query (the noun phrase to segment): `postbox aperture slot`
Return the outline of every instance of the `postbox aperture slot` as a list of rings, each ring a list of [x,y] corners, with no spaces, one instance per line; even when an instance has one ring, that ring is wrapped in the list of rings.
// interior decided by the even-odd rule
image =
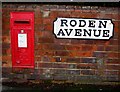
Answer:
[[[30,24],[30,21],[28,20],[15,20],[14,23],[15,24],[17,25],[22,24]]]

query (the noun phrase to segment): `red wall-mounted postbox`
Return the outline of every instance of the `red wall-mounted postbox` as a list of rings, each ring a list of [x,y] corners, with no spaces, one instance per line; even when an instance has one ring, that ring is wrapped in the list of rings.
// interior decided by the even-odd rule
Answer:
[[[11,36],[11,40],[12,56],[12,67],[15,68],[13,67],[18,68],[34,68],[34,13],[32,12],[11,12],[10,15],[11,15],[10,18],[10,24]]]

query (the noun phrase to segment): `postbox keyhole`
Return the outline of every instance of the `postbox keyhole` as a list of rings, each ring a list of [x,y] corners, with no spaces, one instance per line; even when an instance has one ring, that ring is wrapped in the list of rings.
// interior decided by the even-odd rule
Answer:
[[[21,33],[24,33],[24,30],[21,30]]]

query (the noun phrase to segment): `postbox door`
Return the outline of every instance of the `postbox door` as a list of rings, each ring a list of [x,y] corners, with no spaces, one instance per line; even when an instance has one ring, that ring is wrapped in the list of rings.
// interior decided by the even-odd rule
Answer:
[[[29,68],[34,68],[34,26],[33,26],[34,24],[33,13],[32,14],[33,16],[29,15],[31,16],[28,15],[32,13],[28,12],[30,13],[26,12],[12,12],[11,15],[11,39],[12,55],[12,66],[14,67]],[[29,17],[24,18],[26,17],[24,16],[23,15],[25,15],[25,14],[29,16]],[[19,17],[14,16],[16,15]],[[19,18],[20,15],[20,20]],[[22,18],[22,17],[23,16],[23,19]]]

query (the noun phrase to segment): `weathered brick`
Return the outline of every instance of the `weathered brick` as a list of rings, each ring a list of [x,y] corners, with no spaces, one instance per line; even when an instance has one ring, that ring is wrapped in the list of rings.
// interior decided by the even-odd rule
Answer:
[[[72,50],[76,51],[81,50],[82,45],[81,47],[81,45],[77,46],[73,45],[66,45],[66,50],[74,51]]]
[[[36,56],[35,54],[35,61],[41,61],[41,57],[40,56]]]
[[[71,5],[67,5],[66,8],[66,10],[73,11],[75,10],[75,6]]]
[[[107,46],[105,47],[105,51],[118,51],[118,46],[116,45],[110,45],[112,46]]]
[[[31,6],[33,5],[26,5],[25,10],[29,11],[33,11],[35,9]]]
[[[41,37],[46,37],[44,36],[48,37],[51,37],[52,39],[53,35],[50,31],[42,31],[41,34],[40,38]]]
[[[55,10],[59,9],[58,6],[59,5],[49,5],[49,9],[51,10]]]
[[[69,75],[80,75],[80,70],[66,70],[66,74]]]
[[[43,24],[47,25],[45,24],[51,24],[52,22],[50,18],[43,18]]]
[[[55,51],[55,56],[68,56],[69,55],[68,51]]]
[[[68,64],[61,64],[63,63],[60,64],[54,63],[52,67],[53,68],[68,68]]]
[[[69,51],[69,57],[74,57],[78,56],[78,53],[75,51]]]
[[[85,40],[84,43],[88,45],[90,45],[94,44],[94,41],[92,40]]]
[[[21,5],[17,7],[17,10],[25,10],[26,5],[25,7],[25,5]]]
[[[72,39],[71,40],[71,44],[74,45],[74,44],[77,45],[78,43],[78,45],[82,44],[80,45],[84,44],[85,44],[85,40]]]
[[[10,55],[11,53],[11,49],[2,49],[2,54],[5,55]]]
[[[97,51],[93,52],[93,57],[99,57],[103,58],[107,56],[107,52],[98,51],[96,52]]]
[[[42,62],[38,63],[38,67],[41,68],[49,68],[53,67],[53,64],[51,63],[40,63]]]
[[[54,43],[58,44],[62,44],[67,45],[71,44],[71,40],[67,39],[54,39]]]
[[[55,75],[54,77],[54,80],[67,80],[69,78],[65,75],[61,75],[63,74],[59,75]]]
[[[112,81],[115,82],[119,81],[119,79],[118,75],[108,75],[110,76],[106,76],[106,80],[108,81]]]
[[[57,75],[60,74],[64,74],[62,75],[66,74],[66,70],[62,69],[53,69],[51,70],[53,74]]]
[[[120,70],[120,64],[116,65],[112,64],[114,65],[106,65],[106,69],[111,70]]]
[[[93,70],[81,70],[81,75],[95,75],[95,71]]]
[[[82,45],[82,51],[90,51],[94,48],[93,47],[92,45]]]
[[[39,43],[53,43],[54,41],[54,39],[52,38],[41,37],[40,39],[39,37]]]
[[[72,12],[66,11],[59,11],[58,13],[58,17],[70,17],[70,13]]]
[[[85,63],[81,63],[77,65],[77,68],[80,69],[96,69],[97,68],[96,64]]]
[[[2,43],[2,48],[4,48],[9,49],[10,47],[10,43]]]
[[[85,57],[87,58],[81,58],[81,62],[84,63],[94,63],[92,64],[96,63],[96,58],[89,58]]]
[[[10,43],[10,37],[8,36],[2,36],[2,43]]]
[[[105,71],[105,73],[107,76],[112,75],[119,75],[119,71],[116,71],[109,70]]]
[[[43,44],[43,49],[46,50],[65,50],[65,45],[53,44]]]
[[[80,58],[74,58],[76,57],[72,58],[74,57],[70,57],[66,59],[66,62],[71,62],[69,63],[73,62],[74,64],[74,62],[79,63],[80,62]]]
[[[42,19],[39,15],[39,17],[35,19],[35,26],[38,25],[38,26],[43,24],[43,17]]]
[[[108,59],[107,58],[106,63],[111,64],[120,64],[120,63],[119,59]]]
[[[109,44],[109,41],[103,40],[98,40],[94,41],[94,44],[99,45],[104,45]]]
[[[88,51],[83,51],[85,52],[81,51],[83,52],[77,51],[79,52],[75,52],[77,53],[76,56],[83,57],[91,57],[92,56],[92,52]]]
[[[47,31],[52,31],[53,29],[53,24],[52,23],[50,24],[44,25],[44,30]]]
[[[118,45],[118,40],[110,40],[110,45]]]
[[[33,74],[29,74],[26,78],[33,79],[46,79],[63,80],[76,81],[74,80],[88,81],[92,79],[101,79],[109,81],[116,81],[120,80],[119,78],[118,78],[120,74],[119,70],[119,63],[120,63],[118,58],[119,56],[118,50],[119,25],[119,19],[120,15],[118,13],[118,9],[114,7],[106,7],[90,6],[72,5],[61,5],[53,4],[55,5],[49,4],[34,4],[30,5],[26,4],[27,5],[19,4],[3,4],[2,13],[2,40],[3,44],[1,44],[3,49],[2,58],[0,55],[0,58],[3,62],[3,67],[11,67],[12,65],[11,57],[10,38],[10,12],[13,11],[17,11],[21,10],[28,11],[34,11],[35,15],[35,64],[35,69],[38,69],[36,73],[38,77],[31,75]],[[52,31],[53,31],[53,23],[56,19],[58,17],[66,17],[87,18],[110,18],[114,24],[114,36],[109,40],[90,40],[70,39],[56,39]],[[16,74],[16,75],[12,76],[13,79],[15,76],[19,76],[15,78],[22,78],[21,74],[20,76]],[[5,73],[7,78],[10,74]],[[17,71],[17,73],[22,73],[19,71]],[[48,69],[48,68],[52,68],[53,69]],[[78,67],[78,70],[74,70],[77,69]],[[26,73],[26,71],[23,72]]]
[[[56,19],[58,15],[58,11],[51,11],[50,14],[50,18],[52,18]]]
[[[63,45],[53,44],[53,50],[66,50],[65,47],[65,45]]]
[[[118,58],[119,53],[117,52],[109,52],[108,55],[108,57],[113,58]]]

